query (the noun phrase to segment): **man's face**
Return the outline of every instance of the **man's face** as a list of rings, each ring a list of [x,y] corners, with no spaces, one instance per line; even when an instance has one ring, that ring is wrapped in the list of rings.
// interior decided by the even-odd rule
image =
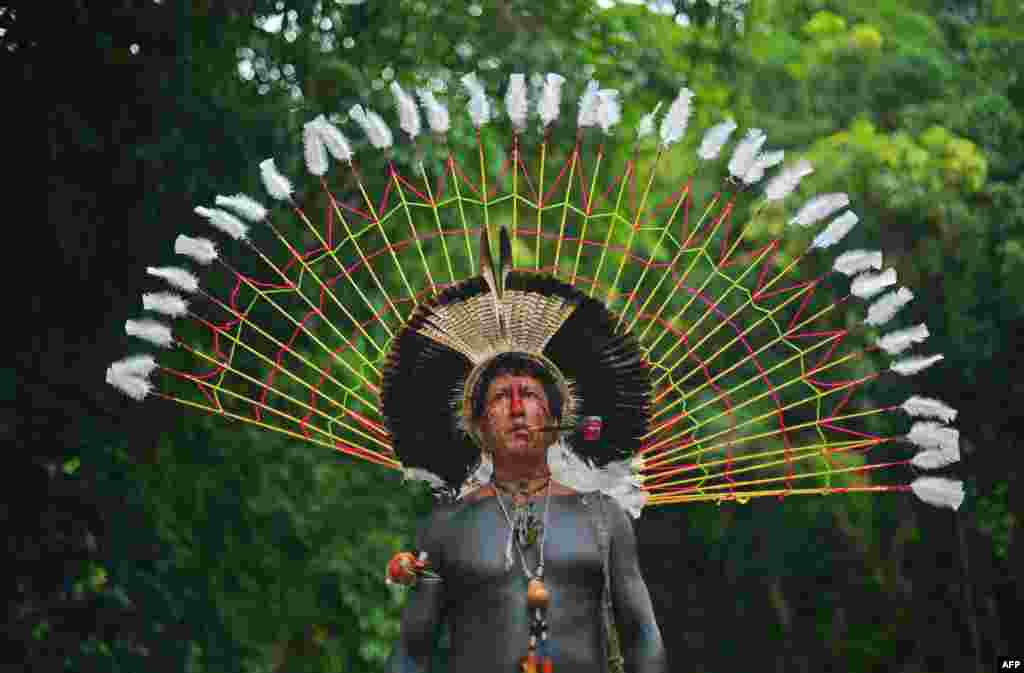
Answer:
[[[522,375],[502,374],[494,378],[487,389],[483,415],[479,422],[485,447],[492,452],[496,460],[513,459],[543,455],[553,436],[551,431],[540,432],[536,428],[553,424],[549,403],[543,384],[532,376]]]

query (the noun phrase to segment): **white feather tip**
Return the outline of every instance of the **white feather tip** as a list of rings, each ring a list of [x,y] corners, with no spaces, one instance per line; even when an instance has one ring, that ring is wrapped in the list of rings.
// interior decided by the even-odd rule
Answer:
[[[373,147],[379,150],[390,148],[394,142],[391,130],[381,117],[374,111],[357,104],[350,108],[349,115],[361,128]]]
[[[911,488],[915,495],[924,502],[934,506],[949,507],[955,510],[959,508],[965,497],[962,482],[938,477],[920,477],[911,484]]]
[[[666,147],[681,140],[686,130],[691,113],[691,101],[695,93],[686,87],[682,87],[663,118],[660,128],[660,135],[662,146]]]
[[[208,208],[201,206],[194,207],[194,212],[204,218],[214,227],[235,240],[243,240],[247,239],[248,233],[248,226],[241,219],[229,212],[216,208]]]
[[[791,194],[799,184],[802,178],[813,173],[814,169],[810,162],[806,159],[802,159],[791,166],[786,167],[770,180],[765,187],[766,198],[770,201],[782,200]]]
[[[428,483],[433,490],[441,489],[445,486],[445,482],[437,475],[427,470],[419,468],[403,468],[403,479],[407,481],[423,481]]]
[[[714,125],[705,132],[700,146],[697,153],[700,158],[706,160],[711,160],[717,158],[725,144],[727,143],[731,135],[737,127],[736,122],[730,119]]]
[[[450,127],[450,117],[447,108],[438,101],[433,91],[429,89],[418,89],[417,93],[425,110],[428,123],[432,132],[438,134],[442,135],[447,133]]]
[[[291,199],[291,195],[294,190],[291,181],[279,172],[273,158],[268,158],[261,162],[259,166],[263,183],[266,190],[272,199],[284,201]]]
[[[828,193],[815,196],[808,200],[791,220],[790,224],[802,226],[810,226],[828,217],[849,205],[849,196],[845,193]]]
[[[878,298],[869,306],[865,324],[871,326],[879,326],[888,322],[908,303],[915,297],[907,287],[901,287],[897,290],[890,292]]]
[[[321,114],[315,120],[317,123],[317,131],[324,146],[328,153],[337,161],[346,162],[351,163],[353,153],[350,142],[342,132]]]
[[[305,164],[311,175],[322,176],[328,171],[328,160],[326,148],[319,130],[319,117],[304,124],[302,135]]]
[[[542,123],[545,128],[558,118],[561,99],[561,88],[565,81],[564,77],[556,73],[548,73],[545,78],[539,99],[537,103],[537,111]]]
[[[895,355],[902,353],[915,344],[924,342],[928,338],[929,334],[926,324],[923,323],[916,326],[894,331],[881,336],[877,341],[877,345],[888,354]]]
[[[907,435],[907,440],[920,448],[937,450],[959,456],[959,430],[933,421],[918,421],[913,424],[910,431]]]
[[[848,251],[838,256],[833,265],[833,269],[850,277],[870,269],[881,270],[883,258],[881,251],[872,251],[859,249]]]
[[[254,199],[245,194],[240,193],[232,196],[217,195],[215,199],[215,205],[231,210],[236,214],[250,222],[260,222],[267,218],[267,210],[264,206]]]
[[[638,140],[648,136],[654,133],[656,117],[663,103],[659,101],[656,105],[653,110],[642,117],[639,122],[636,131]]]
[[[593,126],[598,123],[598,109],[600,102],[598,95],[599,87],[599,82],[595,80],[589,80],[579,101],[578,105],[577,126],[581,128]]]
[[[890,268],[878,273],[866,272],[860,274],[852,280],[850,292],[855,296],[864,299],[870,299],[888,287],[896,284],[897,280],[897,274],[895,268]]]
[[[408,134],[411,140],[418,136],[421,130],[421,122],[419,113],[414,99],[411,95],[404,91],[397,81],[392,81],[390,88],[395,101],[399,119],[400,128]]]
[[[911,464],[920,469],[929,470],[937,470],[948,466],[959,461],[959,452],[948,452],[936,450],[923,450],[916,454],[911,460]]]
[[[160,293],[144,293],[142,296],[144,310],[152,311],[176,318],[184,316],[188,313],[188,305],[187,301],[178,295],[168,292]]]
[[[509,75],[509,82],[505,98],[506,111],[515,129],[520,132],[524,130],[526,126],[529,107],[528,102],[525,75],[521,73],[514,73]]]
[[[469,100],[467,104],[467,109],[473,124],[478,129],[490,121],[492,115],[490,102],[486,94],[483,84],[480,82],[475,73],[468,73],[461,78],[461,82],[469,95]]]
[[[766,141],[766,136],[763,130],[758,128],[750,128],[737,144],[728,164],[730,175],[737,179],[743,179],[752,168],[763,145]]]
[[[173,344],[173,337],[170,328],[162,323],[152,320],[127,320],[125,324],[125,331],[127,335],[137,337],[147,341],[159,347],[168,348]]]
[[[619,101],[619,91],[611,89],[603,89],[598,92],[597,122],[605,134],[610,134],[612,127],[619,123],[621,119],[621,105]]]
[[[175,267],[147,267],[146,271],[150,275],[163,279],[172,286],[185,292],[194,293],[198,291],[199,287],[197,278],[187,270]]]
[[[917,356],[905,358],[895,362],[890,365],[890,369],[894,372],[900,375],[905,376],[913,375],[927,368],[944,359],[944,356],[940,354],[929,356]]]
[[[910,417],[934,418],[948,423],[954,421],[957,415],[958,411],[939,400],[917,396],[911,396],[900,406]]]
[[[117,388],[130,397],[138,401],[144,399],[152,389],[152,384],[146,379],[156,367],[156,361],[149,355],[130,357],[113,363],[106,370],[106,382]]]
[[[174,252],[188,257],[202,265],[207,265],[218,258],[218,255],[215,244],[210,240],[202,238],[194,238],[181,234],[176,239],[174,245]]]

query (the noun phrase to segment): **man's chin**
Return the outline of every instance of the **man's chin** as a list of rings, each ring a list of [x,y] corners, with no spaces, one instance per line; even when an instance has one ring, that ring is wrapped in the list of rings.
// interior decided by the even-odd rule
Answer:
[[[518,456],[525,455],[531,452],[532,444],[531,439],[527,437],[520,437],[510,436],[504,444],[503,449],[501,453]]]

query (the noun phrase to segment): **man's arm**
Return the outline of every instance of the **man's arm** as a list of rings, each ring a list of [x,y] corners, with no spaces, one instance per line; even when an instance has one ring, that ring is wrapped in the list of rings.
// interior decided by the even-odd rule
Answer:
[[[443,608],[444,594],[444,581],[421,581],[409,590],[407,602],[402,611],[400,633],[385,667],[386,673],[428,673],[430,667]],[[431,569],[442,571],[441,565],[443,561],[441,553],[440,532],[446,517],[437,508],[422,524],[416,536],[416,551],[427,551]]]
[[[614,616],[627,673],[665,673],[667,669],[667,659],[660,631],[656,622],[648,589],[640,571],[632,522],[626,512],[613,501],[608,506],[608,522],[611,541],[609,569]]]

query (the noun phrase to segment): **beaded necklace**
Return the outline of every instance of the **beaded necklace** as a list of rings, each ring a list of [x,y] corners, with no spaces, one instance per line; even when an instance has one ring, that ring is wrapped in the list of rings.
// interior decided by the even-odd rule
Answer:
[[[512,565],[512,548],[515,547],[521,562],[523,571],[527,579],[527,601],[531,619],[529,641],[527,654],[520,660],[520,673],[553,673],[553,663],[550,657],[546,613],[550,600],[550,594],[543,583],[544,563],[544,544],[546,536],[551,492],[551,480],[548,476],[546,483],[547,489],[543,519],[539,532],[538,564],[534,572],[530,572],[523,549],[531,544],[530,535],[529,523],[523,509],[517,510],[515,522],[509,514],[501,497],[501,490],[495,481],[495,496],[501,510],[510,528],[509,539],[506,549],[506,570],[510,570]],[[532,503],[528,498],[540,490],[526,493],[527,501]],[[535,527],[532,532],[535,540],[537,535]],[[525,538],[526,544],[522,544],[520,538]]]

